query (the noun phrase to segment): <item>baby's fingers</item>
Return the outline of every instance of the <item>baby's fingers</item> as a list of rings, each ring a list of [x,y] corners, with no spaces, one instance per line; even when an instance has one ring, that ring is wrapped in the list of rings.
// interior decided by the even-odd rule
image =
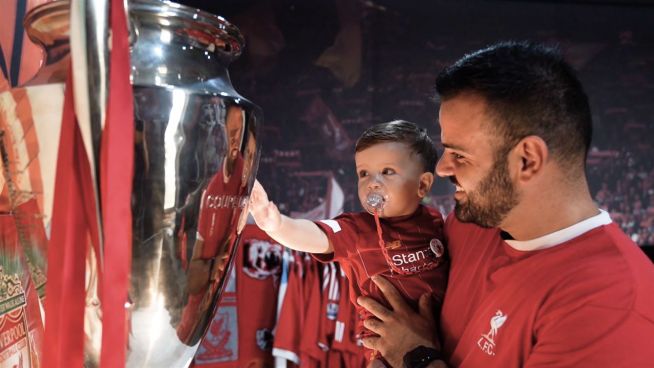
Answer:
[[[268,205],[268,200],[267,195],[265,191],[258,181],[255,181],[250,197],[250,201],[252,205],[258,208]]]

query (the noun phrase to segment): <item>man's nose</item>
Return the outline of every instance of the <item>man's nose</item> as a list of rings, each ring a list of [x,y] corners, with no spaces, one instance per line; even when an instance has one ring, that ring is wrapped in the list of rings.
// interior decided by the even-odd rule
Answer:
[[[436,168],[436,172],[438,176],[445,177],[452,176],[454,175],[453,171],[453,167],[451,159],[448,159],[449,155],[445,154],[443,154],[437,163]]]

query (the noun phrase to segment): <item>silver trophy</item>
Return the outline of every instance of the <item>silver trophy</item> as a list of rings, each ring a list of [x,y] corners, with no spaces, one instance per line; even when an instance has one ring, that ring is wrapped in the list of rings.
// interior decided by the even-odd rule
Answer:
[[[211,320],[247,217],[248,196],[257,171],[262,113],[258,107],[238,94],[231,85],[227,66],[241,54],[245,42],[239,30],[221,17],[174,3],[150,0],[129,1],[132,80],[135,110],[134,174],[132,199],[133,229],[131,283],[127,302],[130,331],[127,346],[127,367],[184,367],[189,364]],[[69,18],[58,15],[69,10],[68,2],[56,1],[34,9],[28,16],[31,22],[59,22],[55,29],[68,26],[65,22],[70,19],[70,49],[73,59],[76,106],[77,111],[88,156],[97,159],[107,94],[107,3],[103,1],[71,1]],[[99,307],[94,288],[95,275],[92,271],[87,279],[89,286],[86,322],[88,367],[97,365],[100,350]],[[49,44],[37,35],[31,38],[46,47],[46,55],[53,56],[32,84],[62,83],[61,75],[62,67],[53,65],[68,57],[68,45],[60,38]]]

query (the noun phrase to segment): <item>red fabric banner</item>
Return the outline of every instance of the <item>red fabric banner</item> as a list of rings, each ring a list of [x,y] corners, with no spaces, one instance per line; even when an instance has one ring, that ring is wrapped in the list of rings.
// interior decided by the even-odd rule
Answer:
[[[92,230],[95,214],[92,179],[89,165],[78,124],[75,117],[73,99],[72,72],[69,72],[64,102],[57,168],[51,238],[48,249],[48,266],[46,290],[48,297],[45,302],[46,320],[44,351],[44,360],[49,368],[70,367],[83,367],[84,356],[85,260],[91,235],[98,232]]]
[[[125,367],[126,358],[127,321],[125,304],[128,300],[128,287],[130,268],[132,238],[131,233],[131,197],[133,169],[134,134],[132,89],[130,83],[130,63],[128,31],[123,0],[112,0],[110,21],[112,33],[110,83],[107,118],[102,137],[100,174],[104,243],[104,274],[102,291],[103,305],[103,327],[101,361],[101,368]]]
[[[95,197],[89,163],[75,114],[71,70],[67,82],[57,166],[52,231],[48,255],[48,275],[46,309],[46,331],[44,356],[49,368],[83,367],[84,356],[85,262],[90,239],[99,253]],[[104,368],[124,367],[126,362],[127,324],[125,304],[128,300],[128,289],[131,254],[131,209],[130,204],[133,167],[133,146],[134,136],[132,91],[129,79],[130,70],[128,34],[124,5],[121,0],[112,1],[110,22],[112,31],[110,82],[107,117],[102,135],[100,162],[100,193],[103,233],[103,242],[100,282],[103,327],[100,366]]]

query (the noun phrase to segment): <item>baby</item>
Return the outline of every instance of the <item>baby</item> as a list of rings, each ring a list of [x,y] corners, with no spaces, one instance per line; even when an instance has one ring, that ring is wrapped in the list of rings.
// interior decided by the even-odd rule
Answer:
[[[361,295],[371,297],[387,305],[382,294],[371,280],[373,275],[383,275],[400,291],[408,302],[417,310],[419,297],[425,293],[432,293],[434,309],[434,318],[438,317],[447,281],[447,268],[444,255],[442,215],[434,209],[423,206],[421,202],[431,189],[437,158],[435,146],[425,130],[407,121],[399,120],[372,126],[361,135],[355,146],[355,160],[358,179],[358,195],[365,212],[345,213],[333,219],[314,222],[302,219],[293,219],[281,214],[276,205],[268,199],[266,192],[258,181],[254,185],[251,197],[250,210],[258,226],[281,244],[293,249],[311,253],[316,258],[324,262],[337,261],[345,273],[350,285],[350,301],[356,305],[360,318],[356,331],[361,338],[372,334],[363,327],[362,321],[370,315],[357,305],[356,300]],[[377,357],[373,352],[369,367],[380,362],[371,361]]]

